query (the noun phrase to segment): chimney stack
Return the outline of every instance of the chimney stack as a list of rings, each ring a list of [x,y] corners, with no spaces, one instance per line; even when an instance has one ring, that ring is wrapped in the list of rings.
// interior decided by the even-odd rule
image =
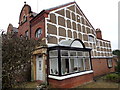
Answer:
[[[96,30],[96,35],[98,39],[102,39],[102,33],[100,29],[98,27]]]

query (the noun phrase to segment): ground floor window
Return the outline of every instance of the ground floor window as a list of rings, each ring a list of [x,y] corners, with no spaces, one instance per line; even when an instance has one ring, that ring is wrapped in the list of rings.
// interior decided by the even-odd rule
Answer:
[[[84,59],[82,58],[62,58],[61,61],[62,61],[61,64],[61,68],[62,72],[61,70],[62,75],[64,75],[70,73],[78,72],[86,70],[83,68],[85,67],[84,63]]]
[[[49,51],[49,71],[50,75],[55,75],[59,76],[71,74],[82,72],[91,70],[91,68],[92,70],[91,65],[90,50],[88,49],[75,49],[77,48],[73,49],[75,48],[72,49],[68,47],[64,49],[63,47],[56,47],[58,48],[53,48],[50,50]],[[52,50],[53,49],[55,50]]]
[[[113,64],[112,66],[112,59],[108,59],[107,61],[108,65],[108,68],[112,68]]]
[[[72,73],[79,72],[87,70],[91,70],[91,66],[90,61],[89,52],[81,51],[77,51],[65,50],[61,50],[61,71],[62,75],[68,74]]]
[[[58,73],[59,69],[58,71],[58,51],[56,50],[51,50],[49,53],[49,57],[50,55],[49,59],[50,73],[50,74],[57,75],[58,75],[59,71]]]
[[[58,75],[58,59],[56,58],[51,58],[50,61],[50,74]]]

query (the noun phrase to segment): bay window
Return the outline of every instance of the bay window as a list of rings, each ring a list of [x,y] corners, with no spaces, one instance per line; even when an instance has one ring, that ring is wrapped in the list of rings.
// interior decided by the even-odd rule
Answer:
[[[57,48],[53,48],[57,50],[51,50],[53,49],[52,47],[49,51],[49,67],[50,67],[49,71],[50,75],[54,75],[61,76],[68,75],[76,73],[78,73],[91,70],[92,68],[91,69],[91,65],[90,50],[92,49],[84,49],[86,50],[82,49],[72,48],[72,49],[68,47],[67,48],[58,46]]]

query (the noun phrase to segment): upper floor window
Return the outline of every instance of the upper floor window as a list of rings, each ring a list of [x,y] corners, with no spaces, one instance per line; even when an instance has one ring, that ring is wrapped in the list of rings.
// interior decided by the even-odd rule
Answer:
[[[23,17],[23,23],[27,21],[27,16],[25,14]]]
[[[94,37],[92,35],[88,35],[90,36],[88,37],[90,42],[94,42]]]
[[[40,28],[38,29],[37,29],[35,33],[35,37],[38,38],[40,37],[42,33],[42,29]]]
[[[28,37],[28,29],[25,33],[25,36]]]
[[[100,46],[100,43],[97,39],[96,42],[97,46]]]

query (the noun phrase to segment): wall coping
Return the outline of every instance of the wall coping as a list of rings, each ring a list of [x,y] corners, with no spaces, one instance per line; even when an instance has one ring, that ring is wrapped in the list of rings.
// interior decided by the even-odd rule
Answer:
[[[91,73],[93,73],[93,70],[89,70],[91,71],[88,71],[77,73],[69,75],[63,76],[54,76],[50,75],[47,77],[58,80],[62,80],[74,77],[83,75]]]

